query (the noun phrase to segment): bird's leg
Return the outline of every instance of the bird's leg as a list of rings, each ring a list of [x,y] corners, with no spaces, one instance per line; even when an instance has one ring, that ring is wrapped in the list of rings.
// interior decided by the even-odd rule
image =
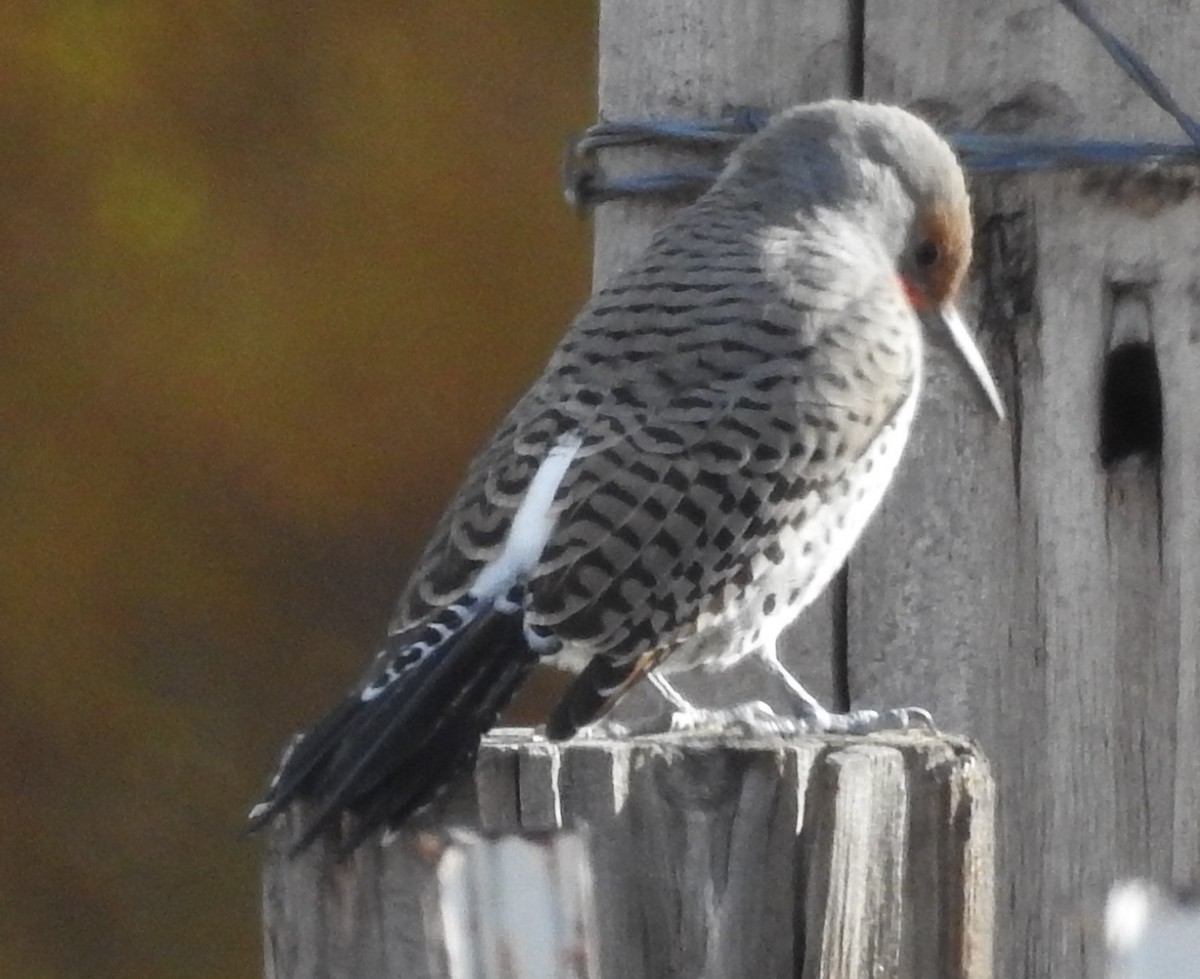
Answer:
[[[777,718],[769,706],[759,700],[724,709],[708,709],[695,706],[659,671],[654,670],[645,675],[650,684],[667,703],[669,709],[664,712],[631,722],[598,721],[582,729],[577,736],[596,738],[625,737],[669,733],[735,733],[750,734],[772,730],[772,721],[788,720]]]
[[[674,709],[665,719],[667,723],[656,731],[641,731],[637,733],[683,732],[704,733],[749,732],[764,726],[768,727],[775,716],[769,706],[760,701],[753,701],[730,708],[718,709],[701,708],[690,703],[679,690],[657,671],[652,671],[646,677],[659,693]]]
[[[663,675],[656,669],[647,674],[647,679],[657,692],[679,713],[693,713],[698,709]]]
[[[881,710],[861,709],[844,712],[832,712],[823,707],[782,664],[773,652],[763,657],[769,669],[781,680],[796,710],[795,724],[799,732],[865,734],[883,731],[922,729],[933,732],[937,730],[929,711],[915,707],[894,708]]]
[[[652,687],[670,705],[667,711],[645,718],[627,722],[600,719],[580,729],[576,737],[599,739],[617,738],[647,734],[665,733],[672,730],[674,718],[682,716],[690,716],[699,710],[663,676],[655,669],[645,675]]]
[[[598,720],[579,730],[575,737],[603,739],[667,733],[676,729],[676,718],[689,718],[702,711],[685,698],[681,692],[656,670],[651,670],[645,677],[668,706],[666,710],[647,717],[625,722],[603,719]]]
[[[645,676],[668,706],[667,711],[629,722],[600,720],[581,729],[576,737],[604,739],[670,733],[719,734],[748,737],[763,736],[789,736],[808,733],[861,734],[901,730],[937,731],[930,713],[922,708],[910,707],[879,710],[861,709],[844,712],[832,712],[823,707],[773,655],[764,655],[764,659],[770,669],[782,682],[794,709],[793,715],[779,715],[761,701],[752,701],[725,708],[704,708],[694,705],[664,676],[655,669]]]
[[[769,669],[784,683],[785,689],[799,716],[812,719],[818,722],[829,716],[828,712],[779,661],[776,655],[772,653],[763,657]]]

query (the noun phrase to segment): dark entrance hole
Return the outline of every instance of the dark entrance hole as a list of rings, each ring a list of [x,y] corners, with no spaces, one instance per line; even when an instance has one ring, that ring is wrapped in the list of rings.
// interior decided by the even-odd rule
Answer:
[[[1161,379],[1153,346],[1147,342],[1129,342],[1117,346],[1106,357],[1101,393],[1099,454],[1102,465],[1107,469],[1132,456],[1144,456],[1147,462],[1157,464],[1161,456],[1163,432]]]

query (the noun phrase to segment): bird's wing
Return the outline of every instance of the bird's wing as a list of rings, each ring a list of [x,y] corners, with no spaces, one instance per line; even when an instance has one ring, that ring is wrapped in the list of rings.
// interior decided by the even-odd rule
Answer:
[[[581,442],[554,496],[554,526],[535,566],[529,569],[528,624],[550,636],[596,653],[634,659],[694,627],[704,605],[744,575],[749,552],[768,547],[781,522],[799,523],[873,441],[910,390],[914,351],[904,340],[909,312],[901,294],[879,289],[835,313],[793,312],[793,316],[822,317],[819,345],[794,328],[785,336],[781,316],[744,322],[733,346],[727,329],[665,360],[683,380],[672,388],[656,378],[601,388],[568,375],[570,383],[544,385],[521,404],[473,464],[463,487],[440,524],[402,600],[393,630],[408,631],[469,591],[478,574],[501,553],[512,519],[549,447],[571,436]],[[680,362],[687,358],[729,365],[724,371],[695,371]],[[878,323],[899,322],[895,330],[879,332]],[[690,385],[685,378],[699,373],[704,381]]]
[[[844,311],[827,327],[820,345],[773,352],[734,380],[686,392],[661,405],[608,407],[622,430],[577,459],[561,489],[562,509],[530,584],[528,623],[594,657],[590,675],[577,692],[598,712],[634,679],[720,613],[731,590],[744,589],[768,563],[781,563],[780,530],[806,523],[886,427],[911,391],[917,350],[898,335],[864,343],[863,334],[886,308],[901,317],[913,315],[898,301],[885,296]],[[560,734],[591,719],[585,709]]]
[[[593,506],[628,510],[617,524],[649,527],[662,507],[688,509],[680,478],[691,487],[700,472],[731,473],[743,464],[754,483],[772,479],[771,447],[795,454],[788,465],[818,485],[867,445],[903,398],[913,369],[912,312],[887,259],[842,216],[817,210],[804,230],[760,227],[753,214],[731,219],[725,207],[706,199],[676,214],[658,233],[641,261],[618,275],[594,295],[567,332],[539,380],[516,405],[476,457],[433,533],[401,596],[389,632],[407,635],[469,592],[478,575],[503,553],[509,528],[547,454],[567,437],[582,440],[554,500],[555,529],[533,578],[580,581],[562,572],[565,566],[597,551],[607,520],[587,525]],[[800,446],[789,431],[818,433]],[[866,400],[880,408],[857,417]],[[553,603],[548,580],[543,601]],[[757,439],[759,459],[749,457]]]

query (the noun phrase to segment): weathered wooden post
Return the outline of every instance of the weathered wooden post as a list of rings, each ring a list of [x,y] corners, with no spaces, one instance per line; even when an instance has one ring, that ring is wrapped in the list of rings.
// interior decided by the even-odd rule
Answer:
[[[940,979],[990,979],[992,956],[992,781],[986,765],[970,745],[957,740],[909,736],[723,742],[681,736],[549,744],[523,731],[498,732],[485,742],[473,786],[385,846],[371,841],[340,865],[323,843],[295,861],[286,857],[287,846],[298,837],[301,812],[273,832],[264,881],[267,974],[270,979],[332,979],[391,976],[472,979],[517,975],[636,979],[775,977],[936,976]]]
[[[992,364],[1007,375],[1012,423],[1006,438],[995,438],[954,391],[954,379],[932,380],[899,477],[849,564],[849,690],[861,703],[927,701],[944,726],[971,734],[988,752],[998,781],[998,976],[1098,979],[1104,971],[1103,903],[1111,882],[1130,875],[1183,884],[1200,879],[1200,293],[1200,175],[1194,167],[1008,176],[975,180],[977,247],[973,316]],[[1124,75],[1090,33],[1054,0],[936,0],[924,4],[866,3],[864,52],[865,96],[922,107],[946,128],[1031,135],[1180,141],[1179,128]],[[1091,5],[1107,26],[1143,53],[1185,106],[1200,109],[1200,8],[1195,5],[1098,0]]]

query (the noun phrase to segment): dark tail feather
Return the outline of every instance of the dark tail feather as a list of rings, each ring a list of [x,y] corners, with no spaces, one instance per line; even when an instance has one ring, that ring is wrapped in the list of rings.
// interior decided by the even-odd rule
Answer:
[[[468,691],[469,699],[479,698],[474,715],[487,721],[479,726],[465,725],[453,727],[442,726],[429,750],[438,750],[441,756],[429,763],[435,768],[443,768],[447,773],[442,784],[472,765],[482,736],[511,698],[513,692],[532,666],[533,659],[512,657],[497,677],[483,677],[483,686],[477,686]],[[400,821],[394,814],[412,812],[436,791],[438,786],[416,781],[410,784],[402,780],[392,780],[380,785],[370,804],[359,813],[356,827],[342,846],[341,853],[349,853],[378,826],[385,823],[393,825]]]
[[[363,700],[356,691],[317,724],[286,754],[266,800],[251,813],[250,829],[260,828],[297,798],[313,799],[317,806],[293,852],[300,852],[336,822],[342,810],[357,816],[355,828],[340,850],[348,852],[383,823],[398,824],[434,797],[437,791],[472,761],[481,739],[537,659],[524,638],[520,609],[502,612],[490,607],[441,640],[391,679],[373,699]],[[396,637],[395,659],[401,663],[413,644]]]
[[[563,740],[572,736],[580,728],[596,720],[607,712],[630,686],[639,679],[656,661],[651,655],[632,660],[619,660],[596,655],[568,688],[549,716],[545,728],[546,737],[552,740]]]

